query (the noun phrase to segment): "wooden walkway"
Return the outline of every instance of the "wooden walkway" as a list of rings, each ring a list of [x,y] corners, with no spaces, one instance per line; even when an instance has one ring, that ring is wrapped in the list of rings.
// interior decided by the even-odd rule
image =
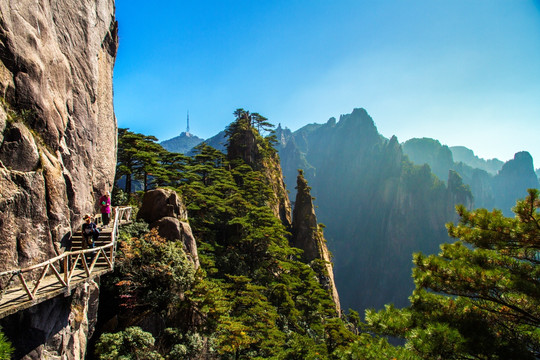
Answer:
[[[16,269],[0,273],[0,314],[0,319],[7,316],[30,307],[59,295],[69,296],[72,290],[83,283],[114,270],[114,261],[116,249],[117,231],[119,226],[130,223],[131,213],[131,207],[115,208],[115,213],[113,225],[102,230],[92,249],[82,249],[82,235],[79,231],[72,236],[72,244],[70,250],[45,262],[23,269]]]

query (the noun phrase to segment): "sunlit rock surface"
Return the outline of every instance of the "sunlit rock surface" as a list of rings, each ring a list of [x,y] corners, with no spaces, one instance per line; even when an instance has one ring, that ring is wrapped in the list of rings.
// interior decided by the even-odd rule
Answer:
[[[116,161],[117,125],[113,110],[112,76],[118,41],[113,0],[74,0],[52,1],[0,1],[0,229],[0,271],[28,266],[43,261],[60,253],[73,228],[79,228],[83,214],[96,212],[97,199],[102,191],[110,189],[113,183]],[[50,329],[38,342],[30,344],[33,348],[17,349],[18,353],[28,354],[23,358],[54,358],[79,359],[84,357],[85,346],[80,339],[87,338],[88,326],[78,326],[84,320],[52,326],[53,317],[42,317],[40,323],[17,324],[16,320],[2,319],[2,325],[8,334],[15,332],[20,338],[40,331],[37,327]],[[87,303],[94,292],[89,289],[67,304],[68,317],[77,316],[81,307],[73,308],[73,303]],[[85,312],[80,316],[89,317],[86,322],[92,322],[91,315]],[[33,313],[40,309],[28,309]]]

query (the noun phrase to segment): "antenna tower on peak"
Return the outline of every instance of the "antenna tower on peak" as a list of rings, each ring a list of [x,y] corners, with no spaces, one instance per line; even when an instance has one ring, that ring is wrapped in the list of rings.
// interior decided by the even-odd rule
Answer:
[[[186,135],[189,135],[190,131],[189,120],[189,109],[187,112],[187,124]]]

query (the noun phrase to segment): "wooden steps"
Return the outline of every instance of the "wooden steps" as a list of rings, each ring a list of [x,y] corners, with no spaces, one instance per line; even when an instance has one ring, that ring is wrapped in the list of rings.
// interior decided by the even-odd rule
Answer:
[[[131,223],[131,207],[117,207],[115,211],[114,221],[107,227],[100,226],[100,236],[95,242],[93,251],[82,251],[82,234],[80,230],[72,235],[70,244],[66,251],[56,256],[38,264],[32,265],[23,269],[12,269],[0,273],[0,319],[21,310],[28,308],[53,297],[61,295],[68,296],[74,288],[87,281],[113,271],[115,251],[116,231],[112,231],[120,226]],[[84,262],[90,257],[89,262]]]
[[[112,228],[103,228],[100,232],[99,238],[95,240],[94,248],[109,244],[112,240]],[[72,234],[70,251],[82,250],[82,240],[83,242],[82,232],[78,231],[73,236]],[[107,266],[107,262],[104,258],[100,257],[96,262],[96,266]]]

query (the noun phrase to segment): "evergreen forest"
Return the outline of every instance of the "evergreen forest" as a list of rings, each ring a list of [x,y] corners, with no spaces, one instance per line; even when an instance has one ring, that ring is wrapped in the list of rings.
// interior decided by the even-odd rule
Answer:
[[[100,299],[100,320],[89,357],[99,359],[538,359],[540,355],[540,194],[534,189],[514,207],[515,217],[505,217],[501,211],[480,209],[471,211],[462,206],[457,207],[458,223],[446,225],[453,243],[442,244],[438,255],[409,254],[415,287],[409,298],[409,305],[400,308],[388,303],[380,312],[370,308],[363,315],[353,309],[338,313],[324,279],[327,274],[321,260],[304,261],[301,250],[290,246],[291,228],[271,210],[278,198],[270,180],[279,167],[270,165],[279,162],[273,125],[262,115],[239,109],[234,112],[234,120],[226,130],[228,138],[227,155],[203,143],[197,146],[193,157],[169,152],[159,145],[154,137],[119,128],[117,179],[125,179],[123,189],[116,188],[113,194],[114,205],[130,204],[138,209],[144,192],[154,188],[165,188],[175,191],[185,203],[191,228],[197,244],[200,267],[196,268],[188,258],[181,239],[165,239],[141,220],[121,230],[115,272],[103,278]],[[131,192],[134,179],[143,183],[143,192]]]

